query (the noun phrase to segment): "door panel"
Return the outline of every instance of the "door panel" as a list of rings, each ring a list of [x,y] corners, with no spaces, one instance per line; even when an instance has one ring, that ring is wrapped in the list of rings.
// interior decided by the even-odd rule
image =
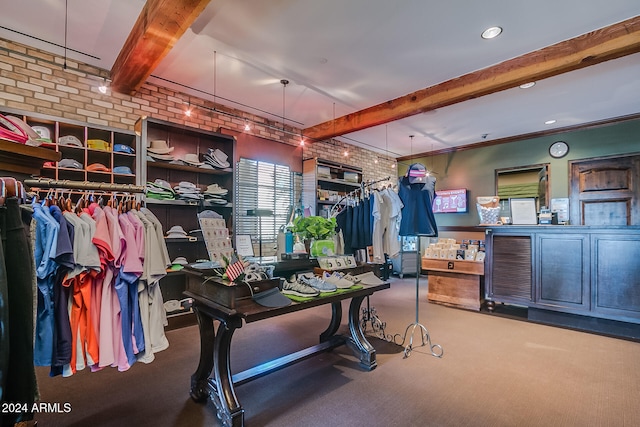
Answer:
[[[638,194],[640,170],[640,155],[620,156],[622,157],[594,159],[570,162],[570,223],[574,225],[590,225],[594,226],[609,225],[640,225],[640,195]]]

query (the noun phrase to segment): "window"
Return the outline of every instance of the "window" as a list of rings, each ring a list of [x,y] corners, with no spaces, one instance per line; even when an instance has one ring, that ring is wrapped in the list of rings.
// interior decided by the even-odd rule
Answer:
[[[292,177],[289,166],[277,165],[265,162],[241,158],[236,169],[234,211],[234,225],[235,235],[250,234],[255,242],[261,239],[262,243],[276,242],[278,233],[281,227],[287,223],[289,210],[293,199]]]

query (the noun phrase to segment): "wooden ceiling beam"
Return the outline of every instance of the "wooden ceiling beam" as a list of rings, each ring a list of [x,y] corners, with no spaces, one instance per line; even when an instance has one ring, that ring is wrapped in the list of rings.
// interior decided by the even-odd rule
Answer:
[[[116,60],[111,70],[111,88],[117,92],[132,95],[137,91],[175,44],[210,2],[210,0],[147,0],[136,22]]]
[[[547,78],[604,62],[613,59],[640,52],[640,15],[625,21],[564,41],[481,70],[470,73],[462,76],[338,118],[304,129],[303,136],[317,140],[323,140],[361,130],[458,103],[518,86],[522,84]]]

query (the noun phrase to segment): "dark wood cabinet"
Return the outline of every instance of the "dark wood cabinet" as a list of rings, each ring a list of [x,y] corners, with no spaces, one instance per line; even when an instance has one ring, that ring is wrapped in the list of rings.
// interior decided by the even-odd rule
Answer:
[[[530,234],[496,235],[491,234],[489,229],[486,244],[488,266],[485,276],[493,285],[487,289],[487,300],[506,302],[516,304],[527,304],[532,301],[533,263],[532,252],[533,248]]]
[[[496,303],[513,304],[533,308],[600,318],[625,322],[640,323],[640,231],[640,227],[539,226],[509,226],[486,228],[487,268],[485,278],[487,308],[493,309]]]
[[[560,307],[570,308],[578,310],[590,310],[589,249],[589,236],[582,234],[569,234],[539,233],[536,237],[536,269],[537,277],[535,281],[536,289],[535,301],[539,304],[553,308]]]

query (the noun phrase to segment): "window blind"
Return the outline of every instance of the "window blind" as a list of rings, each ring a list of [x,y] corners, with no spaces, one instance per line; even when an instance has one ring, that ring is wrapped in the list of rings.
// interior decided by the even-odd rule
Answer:
[[[235,235],[249,234],[254,242],[262,238],[262,242],[276,242],[278,231],[288,220],[287,215],[293,199],[292,177],[289,166],[278,165],[249,159],[241,158],[237,164],[236,171],[234,203],[234,227]]]

